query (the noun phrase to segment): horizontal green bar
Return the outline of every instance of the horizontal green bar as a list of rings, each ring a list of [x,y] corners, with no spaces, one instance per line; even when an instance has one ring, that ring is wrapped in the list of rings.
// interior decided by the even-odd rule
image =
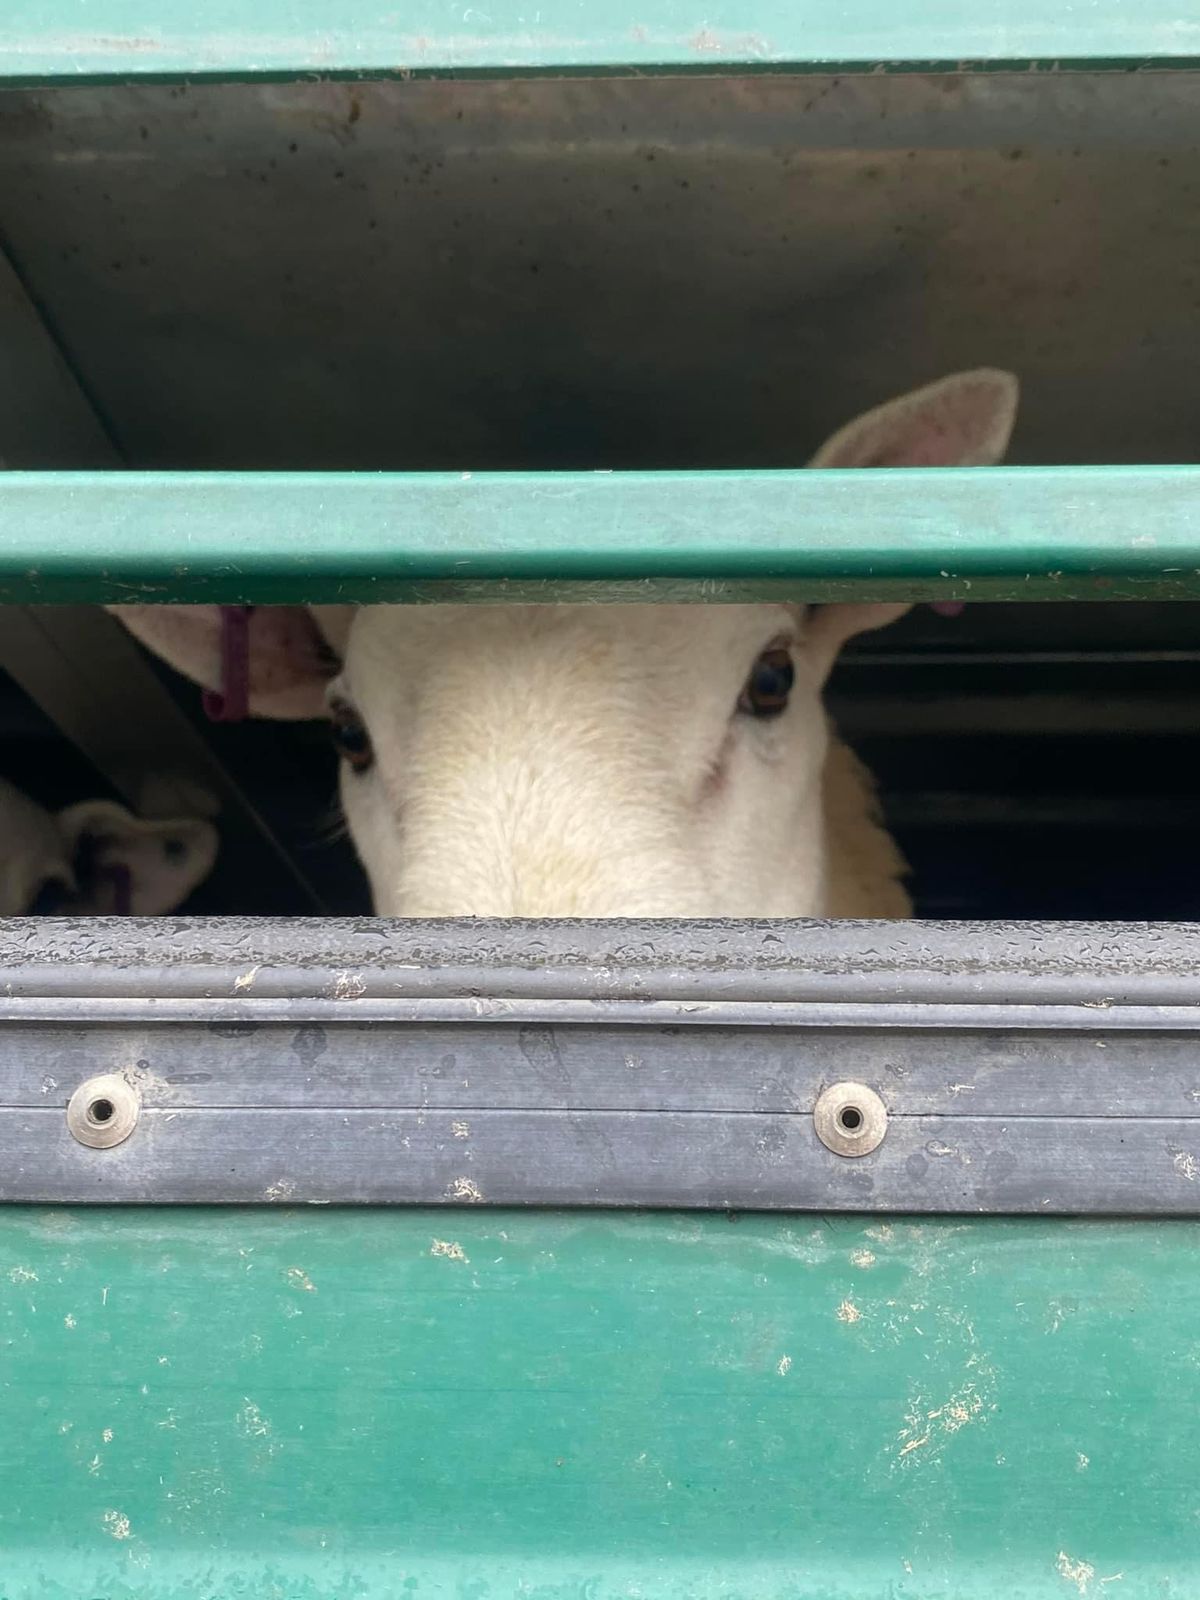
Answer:
[[[1200,1590],[1195,1516],[1200,1468],[1198,1225],[1158,1223],[528,1213],[487,1210],[54,1210],[0,1209],[3,1600],[515,1600],[1116,1600],[1192,1600]]]
[[[589,598],[722,600],[792,596],[809,599],[1098,599],[1200,597],[1200,466],[796,472],[308,474],[9,473],[0,476],[0,600],[11,603],[144,602],[312,603]]]
[[[478,8],[445,0],[417,0],[401,9],[367,0],[258,0],[254,6],[230,0],[8,0],[0,26],[0,78],[22,83],[149,79],[607,72],[930,68],[1062,66],[1093,68],[1151,65],[1195,66],[1200,59],[1200,14],[1164,0],[1084,0],[1068,8],[1033,0],[926,0],[906,7],[889,0],[644,0],[487,0]]]

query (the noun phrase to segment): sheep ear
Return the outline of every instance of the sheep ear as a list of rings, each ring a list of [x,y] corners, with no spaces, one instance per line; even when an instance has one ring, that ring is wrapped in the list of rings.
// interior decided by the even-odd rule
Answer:
[[[58,814],[58,825],[76,869],[78,894],[67,897],[58,910],[61,915],[104,915],[123,910],[139,916],[162,916],[177,908],[212,871],[218,852],[218,834],[211,822],[197,818],[145,821],[113,801],[93,800],[71,806]]]
[[[1015,376],[1003,370],[983,368],[950,376],[891,401],[856,418],[828,439],[809,464],[816,468],[953,467],[996,465],[1005,457],[1017,413],[1019,386]],[[823,683],[844,643],[858,633],[887,625],[912,608],[904,602],[824,605],[813,610],[802,649]]]
[[[55,900],[73,890],[74,882],[66,845],[51,813],[0,777],[0,917],[28,915],[44,896]]]
[[[857,634],[885,626],[907,613],[913,607],[907,602],[817,605],[810,610],[805,631],[800,643],[799,652],[810,665],[818,683],[824,684],[843,646]]]
[[[1019,386],[1015,375],[1002,370],[984,368],[949,376],[867,412],[836,432],[808,463],[815,468],[987,466],[999,463],[1007,451],[1018,408]]]
[[[246,709],[254,716],[284,719],[316,718],[325,714],[324,688],[334,669],[328,647],[307,607],[256,607],[246,612]],[[116,605],[107,607],[136,638],[178,671],[211,692],[224,693],[222,661],[227,619],[225,608],[217,606]]]

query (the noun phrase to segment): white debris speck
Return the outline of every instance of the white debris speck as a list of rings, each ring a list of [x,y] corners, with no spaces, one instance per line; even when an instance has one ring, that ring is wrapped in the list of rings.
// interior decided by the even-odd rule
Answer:
[[[1090,1458],[1085,1454],[1079,1451],[1076,1458],[1076,1470],[1081,1472],[1086,1471],[1090,1464]]]
[[[477,1184],[467,1176],[461,1176],[454,1179],[447,1190],[447,1198],[474,1203],[482,1202],[483,1196]]]
[[[950,1439],[962,1429],[979,1419],[984,1419],[997,1408],[988,1388],[981,1394],[975,1381],[964,1384],[942,1403],[932,1407],[918,1396],[911,1397],[905,1417],[905,1425],[897,1434],[897,1460],[902,1460],[920,1449],[924,1452],[913,1461],[933,1460],[940,1457]],[[976,1365],[974,1369],[982,1374],[981,1381],[987,1383],[987,1373],[991,1370]],[[997,1464],[1002,1464],[1003,1458],[997,1456]]]
[[[286,1201],[294,1195],[296,1186],[293,1180],[285,1179],[279,1179],[268,1186],[264,1193],[264,1198],[269,1201]]]
[[[9,1269],[8,1276],[12,1284],[39,1282],[37,1273],[31,1269],[21,1266],[15,1266]]]
[[[121,1540],[128,1539],[131,1535],[131,1525],[128,1517],[119,1511],[113,1510],[106,1510],[103,1519],[106,1529],[114,1539]]]
[[[876,1255],[868,1249],[860,1248],[851,1252],[850,1261],[854,1266],[864,1269],[872,1267],[876,1261]]]
[[[430,1254],[436,1257],[443,1257],[467,1264],[469,1258],[465,1255],[462,1245],[455,1241],[448,1241],[435,1239],[432,1243]]]
[[[252,988],[258,973],[261,969],[261,965],[255,965],[246,972],[235,979],[233,986],[234,990],[238,992],[246,991]]]
[[[270,1423],[262,1414],[258,1406],[247,1397],[243,1407],[239,1412],[237,1418],[239,1426],[246,1437],[254,1438],[268,1436],[271,1431]]]
[[[844,1299],[836,1310],[836,1317],[845,1324],[852,1324],[859,1322],[862,1317],[862,1312],[848,1299]]]
[[[1200,1164],[1191,1152],[1179,1150],[1173,1153],[1172,1164],[1177,1173],[1190,1182],[1195,1182],[1197,1177],[1200,1173]]]
[[[459,1119],[452,1120],[451,1128],[453,1137],[457,1139],[464,1140],[470,1138],[470,1126],[465,1120]]]
[[[1095,1577],[1095,1568],[1090,1563],[1072,1558],[1064,1550],[1057,1554],[1056,1565],[1058,1573],[1065,1581],[1075,1584],[1079,1595],[1086,1595],[1090,1584]]]
[[[102,1433],[102,1440],[106,1445],[112,1442],[114,1436],[112,1428],[105,1428]]]
[[[790,1356],[785,1354],[778,1363],[777,1368],[778,1375],[782,1377],[786,1376],[792,1367],[793,1362]]]
[[[345,971],[338,974],[335,981],[334,996],[338,1000],[360,998],[366,991],[366,984],[360,973]]]
[[[77,1324],[76,1319],[73,1314],[68,1313],[64,1317],[64,1327],[70,1330],[76,1329]]]
[[[315,1285],[304,1270],[296,1265],[287,1270],[287,1280],[292,1287],[300,1289],[306,1292],[317,1292]]]

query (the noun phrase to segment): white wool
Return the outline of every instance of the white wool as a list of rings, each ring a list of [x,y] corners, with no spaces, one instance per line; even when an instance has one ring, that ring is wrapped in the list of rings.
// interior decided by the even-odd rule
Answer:
[[[375,757],[361,772],[343,762],[342,795],[351,835],[367,868],[378,913],[411,916],[675,917],[903,916],[909,913],[904,863],[881,823],[871,778],[846,748],[830,738],[820,692],[842,645],[857,632],[884,625],[907,609],[904,604],[858,603],[808,608],[799,605],[479,606],[261,608],[249,618],[249,704],[258,715],[318,716],[325,684],[317,628],[345,664],[328,697],[358,715]],[[981,466],[1002,460],[1015,419],[1018,383],[1010,374],[986,368],[952,375],[867,412],[835,433],[812,460],[820,468]],[[218,688],[222,621],[216,607],[125,606],[118,614],[147,645],[200,682]],[[739,698],[762,651],[787,647],[795,666],[795,687],[782,715],[759,719],[739,710]]]
[[[904,864],[874,819],[869,780],[843,746],[826,763],[827,734],[821,692],[830,654],[823,633],[802,609],[782,606],[607,606],[370,607],[356,616],[346,644],[346,669],[330,690],[331,700],[354,705],[371,733],[376,758],[369,772],[342,774],[343,803],[381,914],[416,916],[751,916],[892,915],[906,902],[898,883]],[[735,708],[758,655],[778,642],[790,645],[797,675],[787,709],[776,718],[758,719]]]
[[[194,817],[145,820],[106,798],[79,802],[53,815],[10,784],[0,779],[0,917],[27,914],[45,887],[55,886],[65,891],[56,908],[57,914],[75,916],[109,914],[116,909],[114,885],[105,877],[105,869],[123,868],[129,877],[131,910],[138,915],[163,915],[177,907],[211,871],[218,853],[218,834],[210,820]],[[86,840],[87,871],[77,875],[77,855]]]
[[[52,881],[67,887],[74,884],[67,845],[54,816],[4,780],[0,779],[0,916],[19,916],[33,903],[45,883]]]

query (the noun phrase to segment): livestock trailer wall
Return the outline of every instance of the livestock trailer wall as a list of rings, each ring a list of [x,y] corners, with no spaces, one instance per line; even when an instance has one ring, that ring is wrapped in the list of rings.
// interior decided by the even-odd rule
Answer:
[[[1121,846],[1073,883],[1067,913],[1175,920],[1056,924],[410,924],[326,919],[6,924],[0,936],[1,1595],[3,1600],[544,1595],[894,1600],[1193,1595],[1198,1584],[1197,1009],[1188,739],[1196,727],[1200,522],[1196,449],[1200,22],[1155,7],[841,7],[550,4],[382,13],[366,3],[152,10],[141,0],[13,0],[0,39],[0,668],[118,794],[148,749],[217,793],[238,909],[345,910],[356,892],[309,849],[287,793],[315,755],[309,730],[203,729],[191,694],[142,658],[97,603],[954,597],[976,602],[957,636],[920,617],[851,666],[839,692],[867,729],[992,737],[1099,740],[1058,822],[1076,833],[1084,786],[1139,840],[1152,829],[1130,774],[1157,774],[1159,845]],[[1020,373],[1025,397],[1012,468],[799,472],[817,442],[852,413],[944,371],[988,362]],[[882,1117],[872,1154],[848,1158],[819,1135],[822,1090],[849,1079]],[[932,904],[1001,913],[1003,868],[956,902],[951,865]],[[962,798],[951,780],[908,801],[945,831]],[[1025,820],[1052,809],[1035,774]]]

